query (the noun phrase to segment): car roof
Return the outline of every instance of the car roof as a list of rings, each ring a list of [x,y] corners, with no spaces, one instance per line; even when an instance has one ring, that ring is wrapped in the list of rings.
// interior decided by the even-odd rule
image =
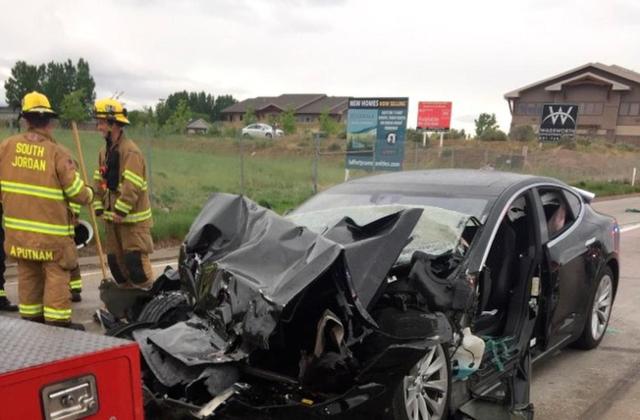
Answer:
[[[394,172],[354,179],[325,191],[332,193],[345,193],[354,192],[364,188],[368,190],[385,190],[410,191],[451,195],[497,197],[509,187],[518,184],[530,182],[543,181],[558,183],[557,180],[528,175],[490,170],[448,169],[440,169],[436,170],[423,170]]]

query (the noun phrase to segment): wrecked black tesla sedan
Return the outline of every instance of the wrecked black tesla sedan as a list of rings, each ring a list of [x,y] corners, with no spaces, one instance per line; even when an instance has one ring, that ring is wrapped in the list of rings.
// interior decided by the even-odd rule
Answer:
[[[320,193],[284,218],[241,196],[214,194],[192,225],[181,250],[178,272],[169,270],[156,284],[150,301],[140,310],[127,312],[132,322],[113,333],[133,337],[142,349],[147,407],[154,418],[236,418],[367,417],[399,420],[461,418],[533,418],[529,387],[532,361],[571,343],[582,348],[596,348],[605,333],[617,286],[619,229],[614,219],[596,213],[589,204],[592,196],[553,179],[488,171],[445,170],[393,173],[354,180]]]

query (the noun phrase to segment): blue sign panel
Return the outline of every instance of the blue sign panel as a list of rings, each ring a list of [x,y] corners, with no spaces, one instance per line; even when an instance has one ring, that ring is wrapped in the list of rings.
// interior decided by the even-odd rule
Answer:
[[[408,98],[350,98],[347,119],[347,145],[346,168],[355,168],[375,170],[401,170],[404,156],[404,146],[406,131],[408,104]]]

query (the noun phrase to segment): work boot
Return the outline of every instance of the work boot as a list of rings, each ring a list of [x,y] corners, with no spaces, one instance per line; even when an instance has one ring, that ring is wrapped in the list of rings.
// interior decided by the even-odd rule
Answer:
[[[72,329],[74,330],[85,331],[85,327],[82,324],[70,322],[63,322],[49,321],[45,324],[63,328]]]
[[[14,312],[18,311],[18,306],[14,304],[11,303],[6,296],[1,296],[0,299],[0,311]]]
[[[21,317],[21,319],[28,321],[44,324],[45,323],[44,316],[38,316],[36,317]]]
[[[77,302],[81,302],[82,300],[81,292],[75,291],[71,291],[71,301],[77,303]]]

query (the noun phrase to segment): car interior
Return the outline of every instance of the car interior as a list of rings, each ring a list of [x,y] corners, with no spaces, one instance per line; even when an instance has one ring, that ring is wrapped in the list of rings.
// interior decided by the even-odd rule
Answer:
[[[535,255],[535,240],[532,231],[534,224],[527,197],[523,195],[515,200],[501,221],[487,258],[484,269],[480,278],[480,294],[475,328],[477,335],[499,337],[515,332],[510,329],[509,313],[511,308],[522,304],[516,292],[521,284],[526,284],[528,279],[530,261]]]
[[[540,190],[540,195],[547,224],[548,237],[551,239],[558,236],[561,233],[574,221],[570,211],[568,211],[566,203],[561,191],[559,190],[549,189],[547,190]]]

